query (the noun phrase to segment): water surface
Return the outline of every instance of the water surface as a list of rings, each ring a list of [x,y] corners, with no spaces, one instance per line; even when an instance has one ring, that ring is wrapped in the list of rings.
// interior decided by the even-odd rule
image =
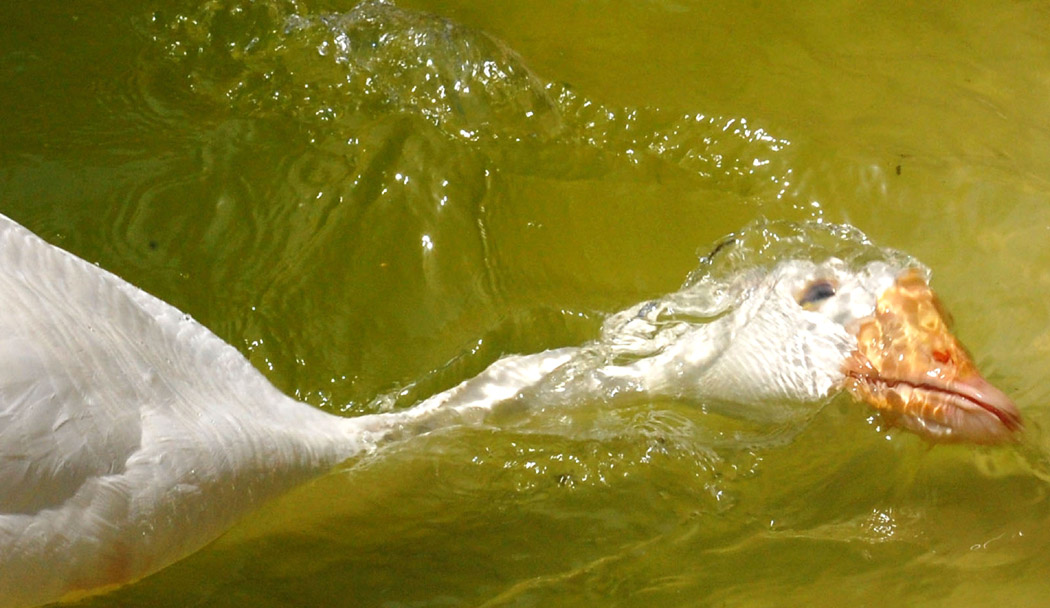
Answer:
[[[964,605],[1034,604],[1049,593],[1050,515],[1044,459],[1050,352],[1050,115],[1050,13],[1033,4],[977,4],[941,9],[841,3],[724,5],[678,0],[629,3],[404,0],[397,2],[168,2],[2,6],[0,49],[0,212],[190,313],[244,352],[278,387],[328,411],[352,415],[403,406],[469,377],[504,353],[533,351],[591,340],[606,314],[677,287],[716,240],[758,218],[851,222],[882,244],[905,250],[925,262],[984,373],[1018,401],[1030,430],[1019,448],[935,447],[891,430],[848,398],[835,399],[805,425],[754,435],[687,402],[549,412],[508,432],[489,428],[441,431],[340,470],[270,505],[202,552],[142,582],[81,606],[840,605],[845,602]]]

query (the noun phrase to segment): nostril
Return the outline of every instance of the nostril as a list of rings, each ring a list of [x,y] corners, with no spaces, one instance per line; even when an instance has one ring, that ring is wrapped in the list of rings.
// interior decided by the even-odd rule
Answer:
[[[937,349],[932,352],[932,355],[935,360],[940,363],[949,363],[951,360],[951,356],[949,352],[945,350],[941,349]]]

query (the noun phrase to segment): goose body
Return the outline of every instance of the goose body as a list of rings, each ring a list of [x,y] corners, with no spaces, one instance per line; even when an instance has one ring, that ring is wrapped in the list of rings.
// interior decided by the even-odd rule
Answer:
[[[390,438],[408,436],[438,425],[466,422],[507,401],[529,397],[549,405],[584,399],[663,396],[755,404],[781,400],[814,402],[842,388],[880,408],[901,425],[935,438],[994,442],[1009,439],[1021,424],[1012,402],[981,379],[963,349],[938,322],[940,315],[922,271],[882,260],[851,264],[837,258],[790,260],[742,273],[716,285],[699,281],[682,291],[611,315],[594,344],[502,358],[478,376],[406,410],[347,419],[327,414],[281,394],[237,351],[187,315],[107,272],[45,242],[0,214],[0,608],[32,606],[137,580],[201,548],[262,502]]]
[[[359,421],[332,417],[284,396],[231,347],[189,317],[118,278],[45,243],[5,217],[0,220],[0,448],[0,605],[24,605],[56,599],[73,590],[96,588],[129,580],[166,565],[214,538],[237,517],[266,498],[353,454],[363,443]]]

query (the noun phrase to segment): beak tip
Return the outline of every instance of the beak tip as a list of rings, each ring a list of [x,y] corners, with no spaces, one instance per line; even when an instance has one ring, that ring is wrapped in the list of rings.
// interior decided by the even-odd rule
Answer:
[[[955,383],[952,387],[962,398],[971,400],[974,406],[964,409],[975,414],[985,414],[980,417],[986,421],[986,425],[996,430],[993,434],[1002,437],[1007,440],[1016,440],[1018,432],[1023,430],[1024,426],[1020,411],[1014,402],[1004,393],[979,375],[978,373],[966,380]]]

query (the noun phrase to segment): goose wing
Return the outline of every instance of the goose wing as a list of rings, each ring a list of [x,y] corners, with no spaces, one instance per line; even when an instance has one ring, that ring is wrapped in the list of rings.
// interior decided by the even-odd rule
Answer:
[[[7,218],[0,216],[0,489],[0,513],[31,513],[58,506],[70,498],[88,479],[122,472],[130,456],[140,448],[142,428],[139,410],[118,395],[131,387],[107,386],[98,380],[102,375],[132,373],[131,363],[104,345],[142,314],[122,290],[114,288],[116,277],[48,245]]]

